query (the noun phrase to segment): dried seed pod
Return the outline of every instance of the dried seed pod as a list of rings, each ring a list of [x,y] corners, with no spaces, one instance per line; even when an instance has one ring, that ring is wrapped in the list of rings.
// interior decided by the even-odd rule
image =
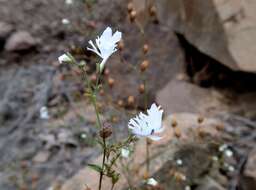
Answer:
[[[146,170],[143,174],[143,179],[146,180],[151,176],[149,174]]]
[[[224,124],[218,124],[215,126],[216,130],[221,131],[223,131],[225,127]]]
[[[100,131],[100,138],[101,136],[104,140],[105,139],[111,136],[112,134],[112,127],[110,123],[105,122],[104,124],[103,122],[103,127]]]
[[[97,78],[96,74],[92,74],[90,78],[91,82],[96,83]]]
[[[121,52],[124,48],[124,44],[123,40],[120,40],[118,43],[118,48]]]
[[[173,120],[172,118],[171,125],[173,128],[177,127],[178,124],[176,119],[174,118]]]
[[[100,96],[104,96],[105,94],[104,90],[102,88],[99,92]]]
[[[117,123],[118,121],[118,117],[117,116],[113,116],[111,119],[111,120],[113,123]]]
[[[123,107],[124,105],[124,104],[123,100],[118,100],[117,104],[118,104],[119,107]]]
[[[148,53],[149,49],[149,48],[148,44],[144,44],[143,49],[143,53],[146,54]]]
[[[110,77],[108,80],[108,84],[111,89],[114,85],[115,81],[114,79]]]
[[[129,96],[127,100],[129,106],[133,106],[135,102],[135,100],[134,96]]]
[[[206,135],[206,133],[204,129],[203,130],[203,126],[202,128],[201,126],[197,128],[197,131],[198,135],[200,138],[204,138]]]
[[[199,116],[197,120],[199,124],[203,123],[204,119],[204,117],[203,116]]]
[[[104,69],[104,74],[105,76],[109,76],[110,70],[107,68]]]
[[[129,2],[127,5],[127,9],[130,14],[134,9],[134,6],[132,2]]]
[[[174,135],[178,138],[182,137],[181,136],[181,131],[177,126],[174,130]]]
[[[140,68],[141,72],[143,72],[147,69],[149,65],[149,61],[147,60],[145,60],[141,63]]]
[[[141,94],[143,94],[145,91],[145,85],[144,84],[140,84],[139,87],[139,89],[138,89]]]
[[[60,80],[62,81],[65,80],[65,78],[66,78],[64,74],[60,74],[58,75],[59,79]]]
[[[152,5],[154,6],[152,6],[149,8],[149,12],[150,16],[155,17],[157,12],[156,6]]]
[[[129,15],[130,21],[133,22],[135,21],[137,14],[138,13],[134,10],[132,10]]]

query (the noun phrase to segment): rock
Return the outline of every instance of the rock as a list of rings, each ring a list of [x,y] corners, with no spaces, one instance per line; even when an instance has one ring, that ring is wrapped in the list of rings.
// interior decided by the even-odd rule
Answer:
[[[5,50],[11,52],[15,52],[26,51],[31,49],[34,48],[37,43],[36,39],[29,34],[28,32],[24,31],[18,31],[11,35],[9,39],[7,41],[5,45]]]
[[[4,46],[5,42],[7,38],[11,33],[13,30],[13,29],[12,25],[8,24],[4,22],[0,22],[0,48],[1,50]]]
[[[185,81],[171,80],[163,89],[158,92],[156,97],[157,101],[164,109],[166,114],[170,114],[180,112],[203,113],[215,113],[219,110],[227,110],[227,106],[223,103],[225,98],[222,94],[217,91],[213,89],[209,89],[201,88]]]
[[[246,0],[242,1],[238,0],[214,0],[214,3],[219,14],[222,26],[227,37],[228,45],[227,43],[229,52],[236,62],[241,70],[246,71],[256,72],[256,66],[253,62],[256,56],[256,49],[255,45],[256,41],[256,16],[255,12],[256,6],[256,1],[250,0]]]
[[[50,155],[49,151],[40,151],[40,153],[39,151],[33,159],[34,162],[39,163],[43,163],[47,161],[49,159]]]
[[[223,187],[217,182],[213,179],[208,177],[207,176],[206,181],[205,179],[202,185],[201,185],[197,188],[195,189],[198,190],[225,190],[225,188]]]
[[[251,0],[239,1],[241,0],[211,0],[207,1],[195,0],[182,1],[176,0],[171,1],[165,0],[156,1],[157,8],[157,12],[160,22],[166,23],[170,29],[175,31],[184,35],[187,40],[194,46],[203,53],[213,58],[228,67],[234,70],[239,70],[243,71],[256,72],[256,67],[252,60],[254,60],[256,55],[256,47],[254,46],[256,37],[256,28],[255,30],[256,16],[255,12],[256,6],[256,2]]]
[[[245,167],[244,175],[247,177],[249,177],[253,179],[254,179],[254,180],[256,184],[256,149],[255,149],[251,151],[249,155],[247,163]]]
[[[0,22],[0,39],[5,39],[10,35],[13,30],[14,29],[12,25],[9,24],[4,22]]]

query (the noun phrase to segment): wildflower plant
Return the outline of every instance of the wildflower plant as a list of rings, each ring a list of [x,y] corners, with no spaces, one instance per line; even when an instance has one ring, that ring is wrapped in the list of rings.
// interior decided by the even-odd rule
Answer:
[[[102,165],[90,164],[88,166],[100,174],[98,190],[102,188],[103,175],[112,179],[112,189],[119,179],[119,174],[114,168],[116,162],[122,155],[125,148],[129,147],[129,144],[136,140],[136,137],[132,134],[127,137],[124,141],[115,143],[108,141],[110,136],[112,135],[112,128],[111,124],[107,123],[103,123],[100,118],[100,113],[97,106],[97,97],[99,93],[100,89],[100,79],[103,73],[104,67],[108,59],[113,53],[117,51],[117,43],[121,40],[122,32],[116,31],[113,35],[111,27],[107,27],[104,31],[101,36],[96,38],[96,44],[95,46],[91,39],[89,42],[92,48],[86,48],[90,51],[95,53],[102,59],[101,63],[96,63],[96,78],[95,83],[92,83],[88,76],[85,63],[78,62],[71,54],[67,53],[61,55],[58,59],[61,64],[66,63],[71,64],[77,67],[81,70],[82,75],[82,79],[85,83],[86,91],[86,95],[89,99],[93,106],[95,111],[97,121],[96,125],[99,131],[99,137],[97,140],[98,144],[101,146],[103,154]]]
[[[130,133],[127,138],[120,142],[113,142],[109,140],[112,134],[112,127],[110,123],[102,122],[100,117],[100,113],[97,105],[98,105],[97,97],[104,93],[101,88],[102,86],[101,82],[104,74],[108,71],[105,66],[111,55],[115,53],[118,49],[122,50],[124,45],[122,39],[122,33],[118,31],[113,32],[111,28],[107,27],[95,40],[89,40],[87,50],[88,50],[96,54],[101,59],[99,63],[96,63],[96,73],[93,77],[93,82],[88,75],[85,62],[78,62],[71,54],[67,53],[64,54],[58,58],[61,64],[71,64],[79,69],[86,88],[86,96],[88,97],[94,108],[96,116],[96,124],[99,134],[98,139],[96,140],[102,149],[103,156],[101,165],[93,164],[89,164],[88,166],[99,173],[99,185],[98,189],[101,190],[103,178],[104,176],[110,178],[112,182],[112,190],[119,179],[120,175],[116,170],[117,160],[122,164],[122,169],[126,169],[127,181],[130,187],[133,187],[129,169],[129,165],[124,163],[123,160],[128,159],[128,157],[132,157],[133,149],[135,146],[136,139],[141,138],[145,138],[146,142],[146,160],[147,168],[146,173],[149,174],[149,165],[150,160],[149,155],[149,150],[150,140],[157,141],[161,139],[161,133],[163,132],[162,121],[163,110],[154,103],[153,103],[148,110],[148,91],[146,82],[147,80],[145,74],[150,62],[147,59],[147,54],[149,50],[149,45],[145,43],[144,24],[141,24],[136,21],[136,14],[135,9],[129,12],[131,20],[135,20],[136,26],[138,26],[142,35],[143,41],[142,47],[143,59],[142,64],[139,65],[139,68],[133,68],[137,71],[140,71],[141,83],[138,89],[144,100],[144,109],[146,113],[140,113],[129,121],[128,126]],[[107,81],[110,88],[114,85],[114,81],[110,76]],[[128,97],[128,101],[132,106],[135,102],[133,96]]]

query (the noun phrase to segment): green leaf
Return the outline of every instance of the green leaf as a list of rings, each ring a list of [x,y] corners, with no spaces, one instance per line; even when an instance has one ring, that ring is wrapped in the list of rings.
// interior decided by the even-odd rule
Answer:
[[[101,166],[94,164],[88,164],[88,168],[89,167],[95,171],[99,172],[100,173],[104,171],[102,169]]]
[[[117,173],[113,175],[112,178],[112,184],[116,184],[118,181],[120,177],[120,174],[117,174]]]

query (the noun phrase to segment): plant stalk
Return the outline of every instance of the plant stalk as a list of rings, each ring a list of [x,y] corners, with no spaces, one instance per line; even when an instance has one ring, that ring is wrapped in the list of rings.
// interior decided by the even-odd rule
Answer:
[[[106,145],[105,138],[103,138],[103,154],[102,167],[101,166],[102,170],[100,173],[99,186],[99,190],[101,190],[103,177],[104,173],[104,168],[106,156]]]

